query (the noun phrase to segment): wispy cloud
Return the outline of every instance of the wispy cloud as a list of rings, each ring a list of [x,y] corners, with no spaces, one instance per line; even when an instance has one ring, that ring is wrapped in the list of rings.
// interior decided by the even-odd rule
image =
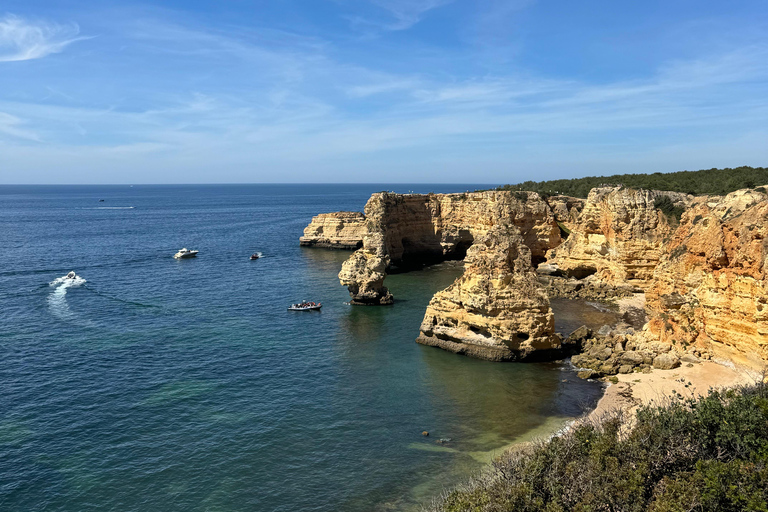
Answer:
[[[450,3],[455,0],[373,0],[374,4],[389,11],[391,15],[395,18],[394,22],[386,24],[384,27],[390,30],[404,30],[409,28],[418,23],[426,12]]]
[[[400,31],[409,29],[421,21],[427,12],[454,2],[456,0],[369,0],[373,5],[385,12],[385,20],[372,16],[346,16],[354,28],[361,29],[368,29],[373,28],[379,31]]]
[[[33,132],[22,128],[23,122],[20,118],[0,111],[0,134],[8,135],[14,138],[22,139],[32,141],[39,141],[39,137]]]
[[[54,53],[59,53],[67,46],[73,42],[88,38],[79,36],[79,27],[75,24],[62,25],[53,23],[39,22],[34,22],[9,14],[0,19],[0,62],[22,61],[42,58]]]
[[[109,168],[109,179],[118,180],[128,172],[137,181],[358,180],[361,168],[385,171],[389,180],[441,180],[446,168],[463,177],[468,169],[483,169],[484,181],[496,181],[485,169],[497,169],[500,176],[514,166],[572,168],[572,162],[599,163],[585,171],[695,168],[691,154],[704,166],[756,163],[768,154],[761,144],[748,145],[765,137],[764,120],[768,115],[764,92],[768,77],[768,42],[734,46],[722,51],[668,57],[643,74],[597,80],[577,75],[560,77],[517,66],[496,66],[491,74],[480,67],[450,64],[469,53],[421,47],[410,37],[390,34],[391,39],[409,39],[407,50],[395,54],[385,37],[356,43],[386,50],[375,56],[358,48],[345,51],[343,38],[294,35],[252,26],[249,30],[180,21],[127,20],[109,34],[124,47],[118,63],[105,47],[92,59],[73,62],[52,79],[40,82],[39,90],[0,94],[0,150],[6,167],[13,167],[20,180],[53,181],[45,170],[65,161],[69,172],[97,173]],[[444,2],[422,1],[376,0],[379,17],[415,23]],[[115,72],[123,79],[117,92],[99,85],[113,82]],[[707,145],[718,148],[718,152],[696,152]]]

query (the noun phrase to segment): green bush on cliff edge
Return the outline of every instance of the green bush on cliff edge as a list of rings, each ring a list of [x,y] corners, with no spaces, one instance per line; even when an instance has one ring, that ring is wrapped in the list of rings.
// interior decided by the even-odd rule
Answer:
[[[449,493],[433,510],[442,512],[531,511],[647,511],[660,512],[705,511],[768,511],[768,386],[760,384],[753,387],[712,393],[698,400],[676,399],[664,407],[645,407],[638,411],[633,426],[629,427],[616,416],[598,425],[582,425],[539,445],[506,456],[495,462],[492,471],[465,488]]]

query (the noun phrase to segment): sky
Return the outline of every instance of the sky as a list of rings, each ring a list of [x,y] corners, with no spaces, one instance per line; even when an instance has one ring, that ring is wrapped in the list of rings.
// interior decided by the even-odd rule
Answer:
[[[505,183],[586,176],[768,165],[768,1],[648,0],[644,2],[573,0],[246,0],[137,2],[113,0],[4,0],[0,5],[0,184],[131,183]]]

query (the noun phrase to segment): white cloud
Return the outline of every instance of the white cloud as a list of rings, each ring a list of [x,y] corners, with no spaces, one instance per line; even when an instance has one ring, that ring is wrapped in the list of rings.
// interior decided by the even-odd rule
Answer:
[[[19,118],[3,112],[0,112],[0,134],[4,134],[16,138],[33,141],[39,141],[39,137],[34,132],[21,128],[23,121]]]
[[[392,30],[404,30],[409,28],[418,23],[421,19],[424,13],[452,2],[454,0],[373,0],[374,4],[387,10],[395,17],[396,21],[385,25],[385,28]]]
[[[31,22],[19,17],[9,14],[0,19],[0,62],[22,61],[42,58],[48,55],[61,52],[66,46],[78,40],[87,39],[86,37],[78,37],[79,29],[77,24],[63,25],[40,22]]]

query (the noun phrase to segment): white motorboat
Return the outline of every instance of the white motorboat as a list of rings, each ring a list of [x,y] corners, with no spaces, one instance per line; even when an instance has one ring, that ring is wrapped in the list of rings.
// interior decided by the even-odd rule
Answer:
[[[174,253],[174,258],[178,259],[182,259],[195,257],[198,253],[200,251],[196,250],[190,250],[186,248],[182,248],[182,249],[175,254]]]
[[[293,304],[287,310],[294,311],[303,311],[320,310],[322,306],[321,303],[310,302],[304,301],[304,302]]]
[[[72,280],[77,278],[77,276],[75,272],[73,270],[66,275],[65,279],[70,279]]]

